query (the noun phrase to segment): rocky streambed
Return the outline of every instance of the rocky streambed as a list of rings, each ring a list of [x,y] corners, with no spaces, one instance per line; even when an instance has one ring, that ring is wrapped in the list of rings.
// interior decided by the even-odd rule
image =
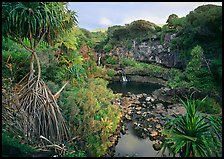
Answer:
[[[173,104],[171,97],[165,95],[165,92],[170,90],[164,87],[155,90],[151,93],[144,93],[134,94],[130,92],[123,94],[123,97],[115,100],[113,103],[120,107],[123,113],[119,127],[113,137],[114,139],[114,146],[110,147],[108,152],[105,156],[111,157],[116,157],[118,156],[123,157],[127,156],[146,157],[157,157],[161,156],[161,152],[159,151],[164,138],[162,134],[163,126],[166,122],[165,117],[167,116],[171,116],[175,113],[180,115],[185,114],[186,110],[182,104]]]

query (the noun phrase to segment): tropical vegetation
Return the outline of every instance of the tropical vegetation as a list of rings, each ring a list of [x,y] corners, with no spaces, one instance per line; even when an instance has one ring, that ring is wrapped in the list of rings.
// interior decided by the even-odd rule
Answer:
[[[221,59],[222,51],[221,47],[222,40],[221,36],[222,30],[221,12],[222,7],[211,5],[200,6],[185,17],[179,17],[175,14],[169,15],[166,24],[161,27],[151,22],[144,20],[137,20],[123,26],[118,25],[91,32],[84,28],[78,27],[78,13],[68,9],[68,2],[2,2],[2,146],[7,147],[14,147],[14,150],[18,150],[16,156],[28,156],[41,150],[56,151],[60,156],[73,157],[103,156],[113,144],[110,140],[119,127],[122,114],[122,110],[112,102],[122,95],[115,94],[107,86],[109,82],[117,73],[117,68],[126,69],[128,74],[135,74],[140,73],[152,77],[162,78],[167,81],[167,85],[170,89],[189,88],[216,96],[221,97],[222,85],[222,63]],[[220,140],[221,128],[221,121],[220,116],[222,110],[220,100],[209,96],[203,99],[191,98],[186,100],[180,99],[187,111],[184,116],[178,116],[168,117],[164,133],[164,152],[167,148],[173,156],[179,154],[183,156],[188,157],[220,156],[219,151],[222,147]],[[179,58],[183,63],[183,68],[168,68],[156,63],[144,63],[132,58],[120,56],[110,56],[112,51],[119,47],[123,47],[127,52],[131,50],[133,40],[141,42],[147,39],[151,39],[156,35],[162,45],[166,33],[176,33],[176,37],[170,42],[170,47],[175,50],[179,50]],[[103,60],[101,64],[97,61],[100,54]],[[3,156],[8,156],[7,151],[4,151]]]
[[[188,99],[184,101],[180,99],[184,106],[186,110],[186,114],[184,116],[174,115],[174,117],[168,119],[168,122],[164,125],[165,129],[162,133],[166,135],[164,144],[163,145],[163,154],[168,147],[170,153],[174,156],[178,154],[183,157],[197,157],[220,156],[220,150],[222,146],[221,139],[221,118],[216,116],[202,114],[197,112],[197,108],[201,105],[196,105],[196,101]],[[204,102],[205,98],[204,99],[199,102]]]

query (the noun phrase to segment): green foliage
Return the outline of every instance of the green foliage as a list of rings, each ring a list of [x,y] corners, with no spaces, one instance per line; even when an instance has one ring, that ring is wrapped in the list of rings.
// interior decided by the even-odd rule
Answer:
[[[56,35],[71,27],[76,24],[77,20],[76,19],[76,13],[65,8],[66,3],[60,2],[31,2],[27,3],[21,2],[5,2],[2,4],[3,12],[2,16],[3,28],[3,36],[7,36],[14,40],[16,37],[16,40],[21,39],[28,38],[35,41],[30,43],[30,48],[33,43],[37,44],[41,37],[47,30],[46,37],[47,41],[51,43],[51,42]]]
[[[106,86],[108,82],[101,79],[91,79],[86,83],[85,87],[77,87],[71,90],[67,98],[66,97],[66,102],[64,106],[64,110],[66,110],[67,118],[70,124],[71,129],[72,133],[76,136],[80,136],[84,141],[85,139],[86,149],[89,151],[95,156],[99,156],[104,154],[111,143],[108,140],[109,136],[116,130],[118,122],[119,122],[121,113],[119,109],[111,104],[110,101],[116,98],[110,89],[109,91]]]
[[[66,31],[58,37],[56,42],[55,43],[55,47],[60,47],[63,51],[67,52],[69,49],[73,50],[77,50],[79,39],[80,38],[77,38],[75,30],[73,28],[71,29]]]
[[[11,78],[13,83],[19,82],[29,71],[29,61],[30,57],[28,52],[20,45],[8,39],[7,41],[3,41],[2,44],[2,73],[3,77],[7,78]]]
[[[93,46],[97,53],[98,52],[100,51],[98,50],[103,50],[103,47],[106,43],[107,35],[106,37],[106,32],[103,32],[99,31],[97,32],[91,32],[91,36],[94,44],[94,46]]]
[[[5,145],[12,146],[18,148],[21,152],[20,156],[21,155],[27,155],[33,153],[38,151],[36,150],[32,147],[27,144],[22,144],[20,139],[16,137],[15,136],[10,134],[6,132],[2,132],[2,143],[3,147]],[[4,156],[4,154],[7,152],[2,152],[3,154],[3,158]],[[11,156],[6,156],[9,157]]]
[[[103,47],[103,51],[107,53],[108,52],[110,52],[113,48],[112,44],[110,43],[108,43]]]
[[[175,115],[174,118],[170,118],[168,122],[165,125],[165,131],[162,133],[166,135],[164,144],[163,145],[163,154],[167,147],[169,151],[174,157],[179,152],[181,156],[188,157],[206,157],[215,155],[219,157],[219,151],[221,147],[221,140],[220,136],[221,132],[221,119],[214,116],[208,116],[201,114],[196,113],[196,104],[195,100],[187,100],[185,103],[182,99],[181,101],[187,111],[185,115],[181,116]],[[204,98],[203,100],[200,102],[203,102]]]
[[[213,78],[217,80],[215,80],[217,87],[221,88],[222,82],[222,57],[220,54],[220,57],[211,61],[211,70],[214,70],[212,71],[213,75]]]
[[[157,33],[162,31],[162,28],[159,26],[155,26],[155,29]]]
[[[206,98],[205,100],[201,102],[201,101],[197,99],[196,102],[197,111],[198,110],[204,112],[202,113],[215,114],[220,114],[222,112],[222,108],[219,104],[215,99],[211,98],[207,97],[209,98]]]
[[[107,74],[109,77],[113,77],[115,75],[116,71],[113,69],[107,69]]]
[[[167,83],[169,87],[173,88],[172,89],[174,88],[183,87],[187,87],[190,85],[185,81],[186,77],[185,79],[185,75],[184,73],[180,71],[176,71],[174,74],[174,77],[169,80],[168,81]]]
[[[134,59],[126,58],[122,58],[120,61],[121,66],[125,67],[126,66],[135,66],[136,65],[136,61]]]
[[[118,64],[118,59],[112,56],[108,56],[110,57],[107,57],[105,61],[106,61],[107,64],[114,64],[112,65]]]
[[[155,29],[156,25],[155,24],[148,21],[142,20],[136,20],[138,21],[134,21],[128,25],[127,26],[127,27],[130,31],[131,35],[129,36],[134,37],[135,37],[139,35],[145,35],[143,34],[150,35],[151,33],[155,33]]]
[[[208,67],[204,66],[203,67],[204,58],[203,54],[203,50],[200,46],[196,46],[191,52],[191,57],[192,57],[187,66],[186,70],[183,72],[181,72],[177,73],[175,77],[169,81],[168,80],[168,84],[171,88],[180,87],[184,87],[188,88],[193,87],[199,90],[206,91],[216,92],[215,80],[212,75],[209,71]]]
[[[172,27],[174,25],[172,23],[174,19],[177,19],[179,17],[175,14],[171,14],[171,16],[170,14],[166,22],[168,25],[168,26]]]
[[[156,64],[149,64],[141,62],[139,62],[133,59],[127,58],[121,58],[120,61],[121,66],[125,67],[129,67],[129,69],[133,70],[130,72],[134,73],[132,74],[141,72],[143,73],[152,76],[167,76],[168,79],[174,76],[177,71],[176,69],[169,69],[163,68],[163,67]]]
[[[132,45],[131,42],[132,39],[138,39],[141,41],[145,39],[149,39],[150,38],[158,32],[161,31],[161,28],[153,23],[143,20],[136,20],[129,24],[127,24],[124,26],[116,25],[108,28],[107,33],[107,35],[108,39],[107,39],[100,44],[104,44],[105,47],[103,48],[104,52],[108,52],[112,49],[119,46],[125,47],[129,50],[130,50]]]
[[[220,47],[222,42],[222,37],[221,39],[222,32],[221,28],[222,24],[222,8],[221,6],[209,5],[211,4],[207,5],[203,5],[198,7],[193,11],[192,11],[188,14],[183,22],[182,29],[178,32],[177,41],[178,41],[177,46],[179,48],[186,58],[186,59],[183,60],[190,60],[187,58],[189,55],[189,50],[192,50],[196,45],[200,45],[204,50],[205,51],[205,55],[208,59],[208,57],[212,59],[217,58],[221,53]]]
[[[203,48],[202,50],[201,46],[198,46],[198,45],[192,49],[191,54],[192,58],[190,62],[189,60],[188,66],[187,64],[186,72],[191,74],[192,73],[194,74],[198,72],[199,71],[200,71],[202,63]]]
[[[67,151],[63,154],[63,157],[87,157],[86,154],[87,153],[83,150],[78,149],[76,145],[74,144],[72,144],[67,147],[69,147]]]

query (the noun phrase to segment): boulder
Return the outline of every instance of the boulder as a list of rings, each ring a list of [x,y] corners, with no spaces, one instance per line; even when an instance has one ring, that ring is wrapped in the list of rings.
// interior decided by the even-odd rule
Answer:
[[[158,132],[154,130],[154,131],[151,132],[150,136],[153,137],[158,136],[160,134]]]
[[[126,134],[127,129],[126,126],[123,125],[121,128],[121,132],[123,135]]]
[[[148,107],[146,105],[146,104],[143,103],[142,106],[144,108]]]
[[[162,144],[158,143],[154,143],[153,146],[154,150],[157,151],[161,150],[162,146]]]
[[[162,103],[157,103],[156,105],[157,109],[164,109],[164,107]]]
[[[125,116],[125,117],[127,120],[131,120],[131,115],[130,117],[127,113]]]
[[[141,111],[137,111],[136,114],[140,115],[141,113]]]
[[[139,110],[143,109],[140,107],[136,107],[135,109],[139,111]]]
[[[154,98],[150,96],[148,98],[147,96],[145,100],[148,102],[151,101],[151,102],[155,101],[155,98]]]
[[[156,126],[154,126],[158,129],[161,129],[161,125],[160,124],[156,124]]]

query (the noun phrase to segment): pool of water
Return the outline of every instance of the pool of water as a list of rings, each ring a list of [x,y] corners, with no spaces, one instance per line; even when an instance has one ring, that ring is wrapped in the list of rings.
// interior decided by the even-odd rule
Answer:
[[[123,135],[121,135],[121,137],[118,142],[118,143],[115,148],[115,152],[114,156],[117,157],[122,157],[126,156],[133,157],[161,157],[161,151],[155,151],[153,148],[153,143],[154,145],[155,141],[150,141],[149,138],[144,139],[137,137],[131,125],[131,123],[126,123],[126,125],[128,129],[127,134]]]
[[[111,82],[113,83],[109,83],[108,86],[110,88],[116,93],[123,93],[121,94],[125,95],[129,92],[133,93],[134,94],[139,94],[144,93],[149,94],[153,92],[153,91],[162,87],[162,85],[151,83],[132,82]]]
[[[131,125],[131,122],[125,122],[126,125],[128,129],[127,133],[123,135],[121,133],[121,137],[118,142],[118,143],[115,147],[115,152],[114,156],[117,157],[122,157],[126,156],[133,157],[161,157],[163,152],[159,151],[155,151],[152,145],[156,142],[154,141],[150,141],[149,138],[143,139],[138,137]],[[142,93],[151,94],[153,91],[162,87],[162,85],[150,83],[130,82],[113,82],[108,85],[108,87],[112,89],[115,93],[121,93],[125,95],[129,92],[133,94],[140,94]],[[167,152],[165,152],[165,155],[167,155]]]

